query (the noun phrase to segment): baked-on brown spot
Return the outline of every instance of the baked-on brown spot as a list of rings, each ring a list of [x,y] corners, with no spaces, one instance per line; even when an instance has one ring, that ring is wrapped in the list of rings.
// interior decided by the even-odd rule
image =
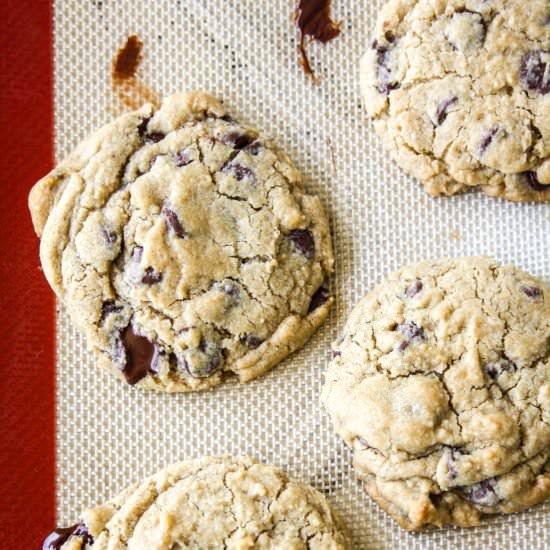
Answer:
[[[305,46],[305,37],[307,36],[322,43],[326,43],[338,36],[341,31],[340,24],[332,20],[330,14],[330,6],[331,0],[300,0],[295,13],[296,24],[299,30],[299,43],[300,63],[305,73],[316,81],[316,79],[308,58]]]
[[[112,89],[120,103],[125,107],[132,110],[140,108],[145,103],[152,103],[157,109],[160,104],[160,99],[159,94],[140,81],[136,75],[143,57],[142,52],[144,44],[139,37],[135,35],[131,35],[127,39],[125,44],[119,48],[112,61],[112,69],[111,73],[112,81]]]

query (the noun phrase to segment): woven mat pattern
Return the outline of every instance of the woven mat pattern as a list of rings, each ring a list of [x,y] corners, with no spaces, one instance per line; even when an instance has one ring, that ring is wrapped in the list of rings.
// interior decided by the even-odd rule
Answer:
[[[329,320],[304,348],[262,378],[244,386],[232,383],[205,393],[170,396],[135,391],[96,368],[83,340],[60,305],[57,324],[57,508],[59,524],[73,524],[81,509],[106,499],[130,483],[174,461],[210,454],[245,453],[286,468],[290,474],[325,492],[348,527],[357,549],[374,550],[516,549],[539,550],[550,548],[550,503],[525,513],[491,519],[485,526],[471,530],[447,529],[420,535],[407,534],[369,500],[352,474],[350,453],[334,434],[330,422],[318,403],[323,374],[330,357],[330,342],[336,338],[352,306],[384,275],[406,263],[428,258],[486,253],[548,279],[550,275],[550,206],[512,204],[473,193],[452,198],[430,199],[416,182],[405,176],[387,157],[365,116],[358,91],[358,63],[381,1],[333,0],[333,17],[342,22],[342,34],[326,46],[313,45],[309,48],[312,64],[321,81],[316,87],[303,73],[297,63],[296,32],[292,22],[293,3],[289,0],[55,0],[55,122],[57,158],[62,158],[90,131],[110,120],[116,107],[110,81],[111,59],[130,34],[136,34],[145,42],[139,80],[163,95],[187,89],[206,89],[224,100],[230,113],[270,134],[290,155],[304,173],[309,190],[320,195],[330,216],[337,262],[332,287],[337,300]]]

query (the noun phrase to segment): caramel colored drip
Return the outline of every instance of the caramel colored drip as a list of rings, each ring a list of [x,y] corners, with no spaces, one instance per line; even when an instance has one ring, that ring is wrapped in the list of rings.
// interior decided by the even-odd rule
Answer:
[[[316,80],[308,58],[305,46],[305,38],[307,36],[322,43],[326,43],[339,35],[341,31],[340,24],[333,21],[330,15],[330,0],[300,0],[295,17],[300,33],[299,49],[300,55],[300,63],[303,68],[305,73]]]
[[[128,37],[124,46],[118,50],[112,61],[112,88],[117,100],[118,105],[113,107],[114,114],[120,114],[128,109],[133,110],[140,108],[144,103],[152,103],[156,109],[160,104],[160,98],[159,94],[141,81],[136,75],[142,59],[143,42],[135,34]]]

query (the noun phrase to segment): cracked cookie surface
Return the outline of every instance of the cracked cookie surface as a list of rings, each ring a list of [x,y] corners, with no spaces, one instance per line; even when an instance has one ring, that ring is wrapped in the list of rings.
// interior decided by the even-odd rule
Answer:
[[[365,107],[385,145],[401,168],[422,182],[431,196],[456,194],[477,186],[488,195],[515,201],[550,202],[550,2],[546,0],[530,0],[527,9],[524,0],[390,0],[381,10],[370,47],[362,58],[360,72]]]
[[[83,512],[80,523],[72,527],[56,530],[49,537],[53,546],[62,550],[107,549],[151,550],[198,549],[225,549],[344,550],[350,546],[324,496],[311,487],[288,478],[284,472],[272,466],[260,464],[247,457],[206,458],[175,464],[144,480],[131,486],[109,502]]]
[[[448,524],[475,526],[488,514],[517,511],[544,501],[550,494],[550,285],[512,267],[502,267],[490,258],[475,257],[421,262],[401,269],[371,291],[353,310],[342,335],[334,345],[334,357],[326,375],[322,401],[334,423],[337,432],[354,451],[354,467],[370,496],[407,529],[416,530]]]
[[[41,238],[40,255],[45,276],[104,365],[132,385],[169,392],[199,390],[214,386],[234,372],[244,382],[259,376],[302,345],[327,316],[332,300],[326,287],[333,261],[328,225],[319,198],[305,193],[301,176],[286,155],[255,130],[242,125],[226,114],[220,102],[203,92],[194,92],[167,97],[157,111],[150,105],[122,116],[93,134],[30,191],[29,204],[35,228]]]

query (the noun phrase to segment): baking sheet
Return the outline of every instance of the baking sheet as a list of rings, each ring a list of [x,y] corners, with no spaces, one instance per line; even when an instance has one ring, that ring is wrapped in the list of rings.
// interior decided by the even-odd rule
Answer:
[[[203,394],[157,395],[131,389],[95,367],[82,338],[59,306],[57,325],[57,523],[72,524],[82,509],[106,499],[131,483],[174,461],[210,454],[247,453],[285,468],[292,475],[324,491],[347,526],[358,549],[464,549],[506,548],[540,550],[550,547],[550,502],[526,513],[492,518],[486,525],[472,530],[448,529],[416,535],[406,533],[368,499],[351,472],[351,454],[338,439],[318,402],[323,374],[330,357],[329,343],[337,336],[352,306],[384,275],[406,263],[431,257],[488,254],[550,279],[550,211],[548,205],[512,204],[473,193],[453,198],[432,199],[392,163],[377,140],[361,106],[358,85],[358,63],[381,1],[333,1],[333,17],[342,23],[342,34],[329,44],[309,46],[312,65],[321,82],[316,86],[304,75],[297,62],[296,31],[292,22],[294,3],[289,0],[107,0],[99,1],[55,0],[55,145],[58,160],[91,130],[110,120],[121,108],[111,87],[111,59],[130,34],[137,34],[144,44],[139,81],[163,95],[187,89],[205,89],[222,98],[232,115],[271,134],[304,173],[309,190],[320,194],[330,217],[337,263],[332,285],[337,300],[329,320],[302,349],[264,377],[246,385],[229,384]]]

